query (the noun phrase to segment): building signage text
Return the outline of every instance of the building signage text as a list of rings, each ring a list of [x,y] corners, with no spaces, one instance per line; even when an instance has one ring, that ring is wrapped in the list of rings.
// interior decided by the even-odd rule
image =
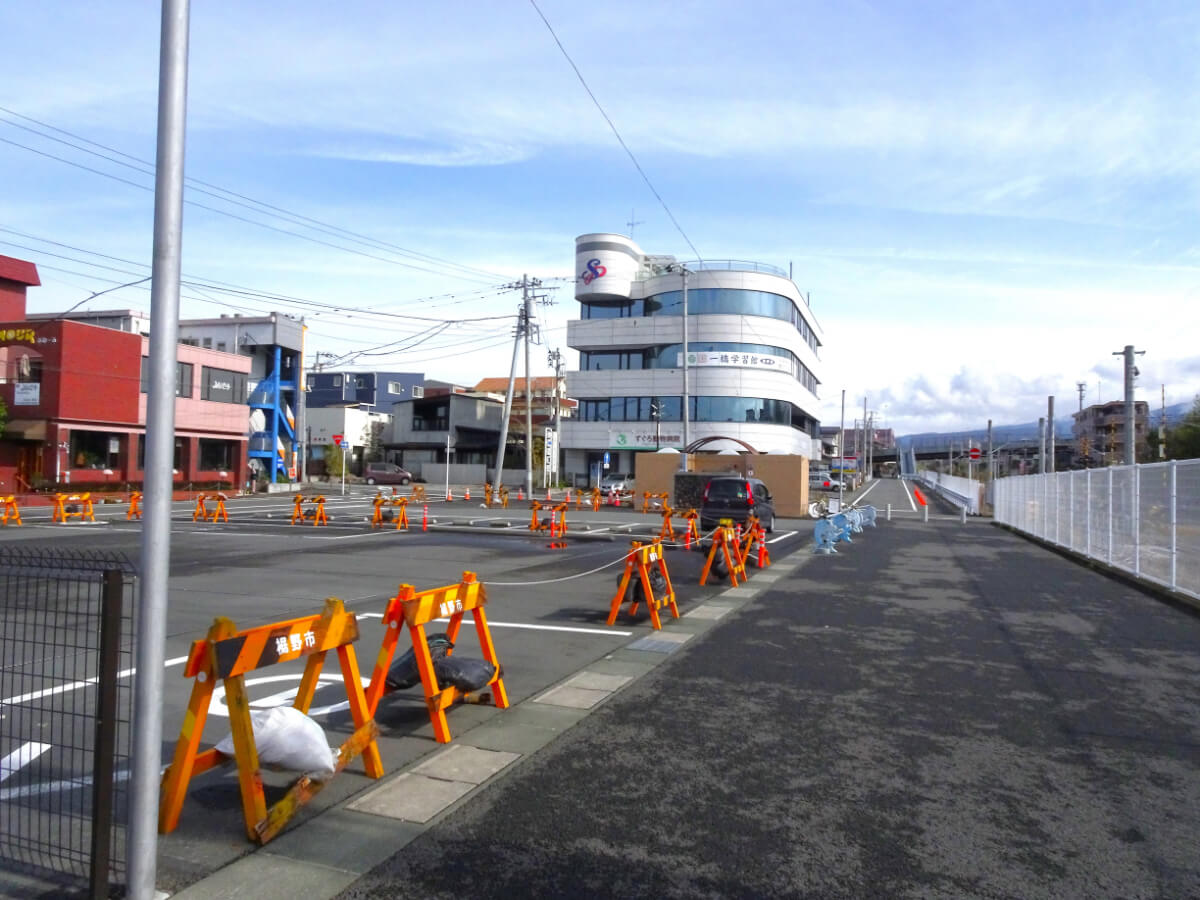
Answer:
[[[688,352],[688,367],[724,366],[729,367],[746,367],[785,372],[794,375],[791,359],[776,356],[731,352]],[[683,367],[683,353],[676,353],[676,367]]]
[[[664,428],[657,432],[653,427],[642,430],[614,432],[609,432],[609,446],[614,449],[645,449],[654,450],[663,447],[678,447],[682,446],[683,439],[681,431]]]

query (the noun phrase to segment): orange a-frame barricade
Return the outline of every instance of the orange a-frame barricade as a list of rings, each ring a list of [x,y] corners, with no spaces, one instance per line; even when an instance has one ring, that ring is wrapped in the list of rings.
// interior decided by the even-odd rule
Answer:
[[[14,495],[0,496],[0,524],[7,526],[11,520],[15,525],[23,525],[16,497]]]
[[[740,552],[743,563],[747,562],[752,558],[751,554],[755,553],[754,558],[756,566],[760,568],[768,568],[771,564],[769,554],[766,544],[765,530],[757,516],[750,514],[747,519]]]
[[[713,534],[713,543],[701,573],[699,584],[704,585],[719,551],[722,555],[733,587],[739,586],[738,575],[743,581],[747,580],[744,561],[734,530],[728,519],[724,519]]]
[[[413,485],[412,492],[412,499],[415,501],[426,501],[427,499],[424,485]]]
[[[215,505],[211,513],[209,514],[208,521],[212,522],[223,521],[228,523],[229,519],[225,504],[227,497],[224,493],[219,492],[214,494],[210,495],[210,499],[215,500]]]
[[[385,634],[366,694],[367,710],[373,717],[384,692],[387,674],[398,641],[401,623],[407,624],[420,674],[435,739],[438,743],[447,743],[452,739],[444,711],[456,701],[468,695],[452,685],[442,686],[438,683],[424,627],[438,618],[449,617],[446,633],[450,642],[455,644],[465,613],[471,612],[483,657],[497,669],[489,685],[496,708],[509,708],[501,667],[490,632],[484,609],[488,600],[484,586],[476,580],[476,574],[468,571],[463,573],[463,581],[458,584],[418,592],[410,585],[401,585],[396,596],[389,603],[383,615]]]
[[[643,493],[644,498],[642,512],[647,513],[665,507],[666,503],[669,498],[669,493],[654,493],[647,491]]]
[[[376,741],[378,730],[367,704],[352,643],[359,637],[355,615],[345,610],[341,599],[328,598],[322,613],[238,632],[231,619],[217,617],[204,640],[193,642],[183,676],[196,678],[171,765],[164,773],[160,798],[159,831],[164,834],[176,829],[191,777],[230,761],[229,757],[212,748],[201,751],[199,745],[217,679],[222,679],[230,719],[246,832],[249,839],[262,844],[272,839],[298,810],[322,789],[325,783],[302,776],[279,802],[267,808],[243,675],[276,663],[307,657],[304,672],[293,706],[304,713],[310,708],[327,651],[336,650],[356,731],[339,748],[335,772],[340,772],[355,756],[362,755],[367,776],[376,779],[385,774]]]
[[[134,491],[130,493],[129,504],[129,508],[127,511],[127,520],[137,519],[141,521],[142,515],[141,502],[142,496],[142,492]]]
[[[600,511],[599,510],[601,503],[602,494],[599,487],[594,487],[591,491],[591,498],[592,508],[594,512]]]
[[[196,504],[194,509],[192,521],[205,521],[208,517],[208,512],[206,504],[207,494],[201,493],[195,497]]]
[[[662,513],[663,515],[663,523],[659,535],[659,539],[674,541],[676,538],[676,533],[672,521],[672,516],[674,512],[672,507],[664,505]]]
[[[322,494],[307,499],[316,504],[315,509],[309,514],[303,509],[304,495],[297,494],[295,501],[295,505],[289,524],[302,524],[306,519],[311,518],[314,526],[327,525],[328,519],[325,510],[325,503],[326,499]]]
[[[69,518],[77,518],[81,521],[88,521],[95,522],[93,503],[90,493],[65,495],[60,493],[56,495],[52,517],[52,521],[65,524]],[[71,504],[74,509],[68,509],[66,504]]]
[[[409,526],[407,511],[408,497],[388,497],[382,494],[377,494],[374,500],[374,512],[370,525],[372,529],[385,526],[388,520],[384,519],[383,506],[389,506],[400,509],[398,513],[394,515],[396,530],[407,530]]]
[[[674,618],[680,618],[677,603],[659,538],[655,537],[650,544],[632,541],[624,572],[610,605],[610,611],[606,624],[610,626],[614,624],[623,601],[632,579],[636,577],[640,583],[654,629],[660,630],[662,626],[658,611],[665,606],[669,608]],[[655,595],[650,578],[651,567],[657,567],[665,582],[665,592],[660,596]],[[635,591],[629,591],[630,597],[629,616],[635,615],[639,604]]]

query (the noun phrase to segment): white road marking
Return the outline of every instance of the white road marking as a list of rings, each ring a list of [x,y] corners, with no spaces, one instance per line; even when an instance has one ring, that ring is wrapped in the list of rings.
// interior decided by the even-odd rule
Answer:
[[[51,748],[50,744],[31,741],[26,743],[0,760],[0,782],[7,780],[11,775],[27,765],[39,756]]]
[[[0,700],[0,706],[11,705],[16,705],[82,688],[97,683],[97,678],[93,677],[88,679],[31,692]],[[184,656],[167,660],[163,663],[165,668],[185,663],[189,657]],[[130,668],[119,672],[117,678],[124,678],[135,674],[136,668]]]
[[[907,486],[906,479],[900,479],[900,482],[908,498],[912,511],[917,511],[917,506]]]

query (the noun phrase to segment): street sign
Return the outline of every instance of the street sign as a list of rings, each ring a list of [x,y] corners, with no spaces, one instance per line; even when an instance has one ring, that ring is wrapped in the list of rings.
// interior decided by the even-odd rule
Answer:
[[[333,443],[340,445],[343,441],[344,437],[342,434],[334,434],[331,439]]]
[[[981,456],[981,452],[980,448],[970,448],[969,454],[971,460],[978,460]]]
[[[348,441],[344,440],[339,440],[339,448],[343,450],[348,449],[350,445],[349,445]]]

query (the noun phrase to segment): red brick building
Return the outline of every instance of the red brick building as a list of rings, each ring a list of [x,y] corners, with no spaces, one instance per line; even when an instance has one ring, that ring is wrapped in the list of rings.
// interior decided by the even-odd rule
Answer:
[[[142,482],[145,452],[147,337],[64,319],[26,320],[26,289],[40,284],[34,264],[0,255],[0,396],[8,408],[8,419],[0,438],[0,490],[22,494],[42,485],[100,486]],[[180,484],[223,481],[240,485],[247,473],[247,386],[250,358],[180,344],[177,353],[175,425],[175,481]]]

